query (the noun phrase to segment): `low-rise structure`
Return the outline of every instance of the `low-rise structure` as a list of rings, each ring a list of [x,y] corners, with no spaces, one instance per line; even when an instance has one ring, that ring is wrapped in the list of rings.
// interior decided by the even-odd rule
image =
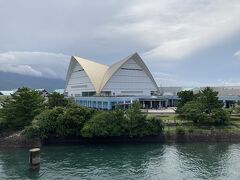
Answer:
[[[49,94],[47,90],[45,89],[35,89],[35,91],[39,92],[39,93],[42,97],[47,98]]]
[[[18,89],[14,89],[12,90],[4,90],[0,91],[0,95],[5,96],[10,96],[12,94],[16,93]]]
[[[64,89],[54,89],[56,90],[52,91],[60,94],[64,94]]]

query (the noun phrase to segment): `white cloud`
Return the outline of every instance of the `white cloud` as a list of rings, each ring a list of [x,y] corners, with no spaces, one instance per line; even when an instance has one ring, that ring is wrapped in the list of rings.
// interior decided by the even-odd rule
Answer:
[[[5,72],[17,73],[18,74],[34,76],[40,77],[55,78],[65,79],[66,73],[66,72],[70,58],[70,57],[62,54],[58,54],[45,52],[21,52],[12,51],[8,52],[0,53],[0,71]]]
[[[227,1],[223,0],[209,1],[205,0],[201,1],[188,1],[173,0],[169,1],[161,0],[138,1],[130,1],[115,17],[115,21],[103,26],[103,28],[100,32],[107,37],[112,38],[118,37],[120,39],[125,39],[129,41],[140,41],[140,43],[148,49],[143,55],[147,59],[156,60],[167,59],[182,59],[204,48],[207,48],[222,41],[240,31],[240,1],[236,0],[231,0]]]
[[[221,79],[217,80],[216,86],[240,86],[240,80],[232,79],[234,78],[231,78],[227,79]]]
[[[155,72],[151,73],[153,74],[155,80],[159,87],[177,86],[187,86],[198,87],[203,86],[203,84],[196,81],[185,81],[176,75],[171,74],[162,72]]]
[[[238,52],[235,52],[233,56],[239,57],[240,59],[240,50],[236,51]]]

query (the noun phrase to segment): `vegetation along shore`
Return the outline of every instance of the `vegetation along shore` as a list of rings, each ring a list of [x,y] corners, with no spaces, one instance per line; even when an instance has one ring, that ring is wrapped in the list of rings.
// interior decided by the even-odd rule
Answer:
[[[136,101],[128,110],[117,108],[111,111],[102,111],[78,106],[70,99],[65,99],[63,95],[56,93],[50,94],[47,101],[37,92],[26,88],[21,88],[16,93],[5,99],[1,99],[0,120],[0,147],[23,147],[40,146],[47,143],[97,143],[101,142],[106,143],[129,142],[215,142],[232,141],[236,142],[240,141],[240,123],[239,106],[232,108],[224,109],[222,103],[218,101],[217,93],[210,88],[205,89],[196,94],[191,91],[183,91],[177,94],[180,98],[177,109],[176,114],[151,114],[142,112],[140,106]]]

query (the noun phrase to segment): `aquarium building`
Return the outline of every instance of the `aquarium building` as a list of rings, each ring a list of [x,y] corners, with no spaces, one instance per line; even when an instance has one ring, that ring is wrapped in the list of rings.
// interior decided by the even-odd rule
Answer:
[[[95,108],[100,109],[114,109],[117,104],[121,106],[127,106],[134,101],[139,101],[143,107],[152,107],[156,108],[166,104],[165,99],[157,98],[157,95],[159,95],[159,89],[151,73],[146,65],[138,54],[135,53],[121,60],[110,66],[109,66],[85,59],[79,57],[73,56],[71,58],[67,74],[65,88],[65,95],[68,97],[73,97],[77,103],[83,106]]]

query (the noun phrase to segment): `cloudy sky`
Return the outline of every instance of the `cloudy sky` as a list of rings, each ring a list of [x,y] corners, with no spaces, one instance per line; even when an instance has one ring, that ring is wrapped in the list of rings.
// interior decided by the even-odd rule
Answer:
[[[240,85],[240,0],[234,0],[135,0],[91,0],[43,0],[39,1],[25,0],[0,0],[0,71],[42,77],[60,78],[64,79],[71,54],[106,64],[111,64],[137,51],[149,67],[159,86],[193,86],[216,85]]]

